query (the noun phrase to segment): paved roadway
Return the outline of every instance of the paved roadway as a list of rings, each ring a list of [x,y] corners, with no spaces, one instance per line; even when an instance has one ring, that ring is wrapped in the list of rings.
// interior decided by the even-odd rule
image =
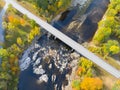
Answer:
[[[81,45],[70,38],[64,34],[60,32],[60,31],[56,29],[52,26],[46,22],[42,20],[27,10],[20,5],[18,4],[13,0],[5,0],[8,2],[12,4],[14,8],[15,8],[22,13],[25,14],[30,18],[36,21],[36,23],[37,23],[46,30],[58,38],[72,48],[77,51],[77,52],[81,54],[92,61],[93,62],[108,72],[117,78],[120,78],[120,71],[119,71],[110,65],[105,62],[97,56],[92,53],[86,49]]]

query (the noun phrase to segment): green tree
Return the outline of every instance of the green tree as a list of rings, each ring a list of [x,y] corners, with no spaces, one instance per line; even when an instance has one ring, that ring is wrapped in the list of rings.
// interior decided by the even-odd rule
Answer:
[[[3,21],[5,22],[2,22],[2,25],[4,29],[7,29],[7,22]]]
[[[48,4],[49,6],[48,0],[36,0],[36,5],[41,8],[45,10],[46,8],[47,10]]]
[[[105,41],[110,37],[111,33],[111,28],[107,27],[109,28],[101,27],[100,27],[93,38],[93,42],[96,44],[98,44]]]
[[[36,25],[36,22],[34,20],[30,20],[30,23],[33,29]]]
[[[80,90],[80,80],[73,80],[72,83],[72,90]]]
[[[108,16],[115,16],[117,13],[118,12],[114,9],[108,9],[107,13],[105,14]]]
[[[15,44],[12,44],[14,45],[10,45],[12,46],[8,48],[8,50],[10,53],[15,55],[18,56],[22,50]]]

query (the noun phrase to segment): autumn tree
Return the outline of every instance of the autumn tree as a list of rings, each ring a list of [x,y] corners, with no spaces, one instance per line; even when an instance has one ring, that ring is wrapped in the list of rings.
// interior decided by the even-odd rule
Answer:
[[[77,71],[77,74],[80,76],[86,76],[91,77],[92,75],[92,71],[93,63],[89,60],[83,57],[81,57],[79,61],[79,67]]]
[[[17,43],[19,46],[23,45],[23,42],[21,38],[19,36],[17,39]]]
[[[8,6],[8,7],[7,11],[10,12],[17,14],[18,12],[15,8],[14,9],[10,3]]]
[[[115,16],[117,13],[118,12],[114,9],[108,9],[107,13],[105,14],[108,16]]]
[[[31,20],[29,21],[33,29],[36,25],[36,22],[33,20]]]
[[[98,44],[107,40],[110,36],[112,32],[111,33],[111,28],[107,27],[109,28],[101,27],[100,27],[93,38],[93,42],[96,44]]]
[[[94,53],[98,54],[103,55],[102,48],[103,47],[97,46],[93,45],[95,46],[92,45],[90,46],[88,46],[88,50],[89,50]]]
[[[3,21],[5,22],[2,22],[2,25],[4,29],[7,29],[7,22]]]
[[[8,56],[9,54],[7,50],[2,48],[0,48],[0,57],[2,58],[3,56],[3,58]]]
[[[116,22],[113,16],[109,17],[111,16],[105,16],[105,19],[102,20],[98,23],[99,27],[108,28],[112,28],[110,29],[114,28],[115,24],[116,26]]]
[[[120,49],[119,42],[115,40],[108,40],[108,42],[103,45],[103,50],[104,54],[110,55],[108,54],[112,55],[117,54],[120,52]]]
[[[80,80],[73,80],[72,83],[72,90],[80,90]]]
[[[30,33],[28,35],[28,42],[30,43],[36,36],[40,34],[40,28],[36,26],[30,31]]]
[[[11,15],[9,16],[8,17],[9,22],[13,24],[14,26],[18,26],[20,24],[20,20],[19,19],[14,17],[14,16]]]
[[[81,90],[102,90],[103,86],[103,83],[101,79],[97,77],[95,78],[86,77],[86,79],[85,77],[81,83],[80,88],[81,86]]]
[[[120,90],[120,80],[116,81],[116,82],[112,88],[112,90]]]
[[[20,19],[20,23],[23,27],[25,24],[25,20],[24,19]]]
[[[8,29],[6,30],[10,32],[13,33],[15,29],[15,25],[13,23],[9,22],[7,27]]]
[[[12,46],[8,48],[8,51],[17,56],[17,54],[18,56],[21,51],[22,51],[16,44],[12,44],[14,45],[10,45]]]
[[[114,27],[114,31],[113,35],[119,39],[120,37],[120,25],[116,25],[115,29]]]

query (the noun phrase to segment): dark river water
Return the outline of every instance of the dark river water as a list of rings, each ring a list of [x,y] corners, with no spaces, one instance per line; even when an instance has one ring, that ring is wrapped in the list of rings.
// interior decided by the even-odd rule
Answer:
[[[18,86],[19,90],[62,90],[62,87],[66,86],[68,83],[68,81],[66,77],[66,74],[70,74],[72,69],[71,62],[79,57],[79,54],[78,54],[72,50],[69,46],[66,45],[58,39],[54,40],[54,37],[52,36],[49,37],[49,34],[46,34],[39,38],[34,45],[32,45],[28,51],[26,51],[21,59],[20,64],[21,71],[19,80],[19,84]],[[65,32],[64,27],[69,25],[70,22],[72,22],[72,18],[74,17],[77,12],[77,7],[74,8],[63,13],[63,17],[62,17],[57,21],[53,22],[52,25],[56,28],[60,30],[64,33],[69,36],[73,39],[78,42],[79,41],[79,37],[81,37],[83,41],[90,41],[94,34],[97,29],[97,24],[100,20],[104,14],[107,8],[109,1],[110,0],[93,0],[93,1],[90,5],[85,13],[87,16],[85,20],[82,24],[80,28],[77,29],[79,30],[73,31],[66,31]],[[73,58],[72,54],[75,53],[75,55]]]

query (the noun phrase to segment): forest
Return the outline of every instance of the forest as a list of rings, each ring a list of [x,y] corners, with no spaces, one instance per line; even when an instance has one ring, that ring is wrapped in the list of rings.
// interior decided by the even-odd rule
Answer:
[[[7,10],[6,14],[4,18],[4,22],[2,23],[5,30],[5,41],[3,46],[4,47],[0,49],[0,56],[2,59],[2,63],[0,67],[0,90],[17,90],[17,88],[19,76],[20,69],[19,68],[19,59],[21,56],[23,51],[31,44],[33,40],[36,36],[40,36],[40,27],[36,24],[34,20],[32,20],[28,19],[26,15],[23,15],[15,9],[10,5],[9,6]]]

